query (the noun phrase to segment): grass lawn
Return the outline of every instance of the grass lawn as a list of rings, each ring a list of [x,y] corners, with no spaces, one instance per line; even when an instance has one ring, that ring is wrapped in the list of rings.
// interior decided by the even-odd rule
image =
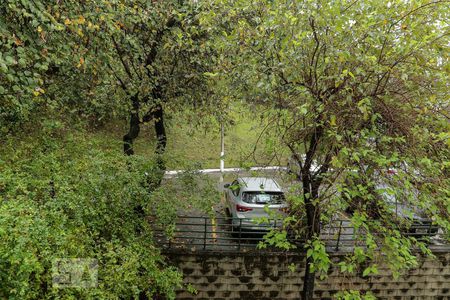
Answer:
[[[220,154],[220,125],[213,121],[203,126],[197,127],[191,124],[183,113],[179,113],[172,116],[166,123],[167,136],[168,140],[166,153],[168,157],[168,169],[177,169],[192,166],[199,168],[219,168]],[[227,126],[225,130],[225,167],[243,167],[286,164],[286,150],[275,146],[274,139],[265,133],[258,139],[265,126],[259,122],[259,118],[247,110],[242,109],[233,115],[234,125]],[[122,136],[127,130],[127,124],[123,122],[112,122],[102,129],[91,133],[102,145],[102,147],[122,151]],[[153,123],[142,125],[140,134],[135,143],[135,154],[152,157],[154,153],[155,139]],[[274,158],[274,151],[279,156]]]

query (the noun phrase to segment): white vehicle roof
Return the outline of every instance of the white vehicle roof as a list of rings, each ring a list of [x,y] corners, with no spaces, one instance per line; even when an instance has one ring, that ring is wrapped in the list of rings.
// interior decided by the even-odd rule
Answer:
[[[241,189],[243,192],[248,191],[255,191],[276,192],[282,192],[281,186],[273,179],[264,177],[242,177],[237,179],[240,183]]]

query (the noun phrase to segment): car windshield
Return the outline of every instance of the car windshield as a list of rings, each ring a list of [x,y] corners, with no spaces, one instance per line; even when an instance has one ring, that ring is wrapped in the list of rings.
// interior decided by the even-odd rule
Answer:
[[[285,197],[284,199],[284,194],[279,192],[244,192],[242,196],[242,200],[247,203],[252,204],[280,204],[284,203]]]

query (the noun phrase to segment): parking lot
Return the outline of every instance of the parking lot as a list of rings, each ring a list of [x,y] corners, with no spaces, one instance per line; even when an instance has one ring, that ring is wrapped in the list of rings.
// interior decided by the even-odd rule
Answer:
[[[225,201],[223,197],[214,207],[214,215],[209,215],[197,211],[183,212],[179,212],[174,229],[173,233],[168,235],[165,228],[154,228],[156,241],[165,249],[182,249],[192,251],[281,251],[274,247],[260,247],[264,240],[264,236],[271,229],[261,227],[261,230],[246,230],[239,227],[233,228],[230,218],[225,211]],[[361,236],[364,236],[364,232],[356,232],[347,215],[343,213],[337,213],[328,224],[323,224],[321,231],[321,239],[325,244],[328,252],[344,252],[353,251],[355,246],[364,246],[364,242]],[[432,236],[430,242],[432,248],[441,248],[450,249],[450,246],[444,244],[442,240],[437,236]],[[281,182],[283,174],[274,170],[265,171],[266,175],[276,179]],[[294,238],[290,236],[288,239],[293,246],[298,248],[303,246],[303,241],[301,237]],[[226,175],[225,182],[228,182],[237,176],[236,173]],[[220,173],[212,173],[208,175],[220,179]],[[219,182],[218,187],[219,191],[223,191],[223,182]],[[289,183],[284,182],[284,188],[289,188]],[[239,176],[248,175],[240,171]]]

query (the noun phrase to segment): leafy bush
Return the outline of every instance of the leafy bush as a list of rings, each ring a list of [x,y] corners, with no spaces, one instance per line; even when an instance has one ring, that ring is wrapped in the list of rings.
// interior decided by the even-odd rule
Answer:
[[[174,290],[181,285],[181,274],[175,269],[166,265],[162,256],[153,242],[150,227],[144,213],[145,207],[155,200],[151,196],[153,182],[159,182],[154,164],[137,156],[129,158],[117,153],[101,151],[95,141],[87,142],[82,134],[62,138],[63,133],[53,129],[46,133],[46,138],[13,138],[0,151],[0,294],[1,299],[48,299],[52,298],[75,299],[100,299],[137,298],[144,295],[164,294],[169,298],[175,298]],[[57,258],[90,258],[98,260],[98,285],[93,288],[65,288],[55,289],[52,285],[52,265]]]

